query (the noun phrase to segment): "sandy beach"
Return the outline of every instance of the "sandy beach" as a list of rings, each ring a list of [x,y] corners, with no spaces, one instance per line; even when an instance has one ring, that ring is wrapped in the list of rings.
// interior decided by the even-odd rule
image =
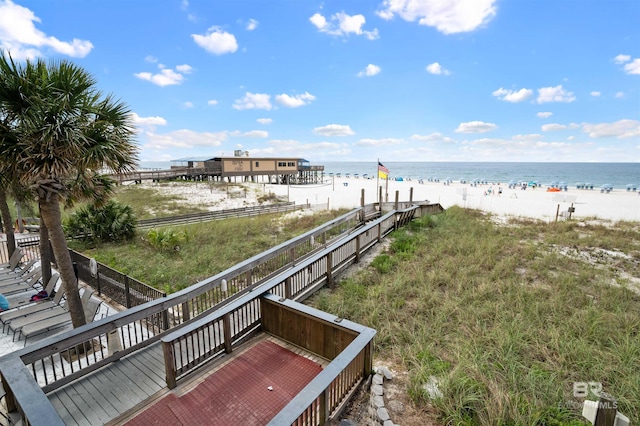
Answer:
[[[455,205],[485,211],[502,217],[522,217],[539,219],[548,222],[566,219],[573,204],[572,218],[576,220],[595,219],[615,221],[640,221],[640,193],[621,190],[615,190],[609,193],[602,193],[599,189],[587,190],[571,188],[560,192],[547,192],[545,188],[512,189],[496,183],[475,186],[453,182],[447,185],[441,182],[389,181],[385,192],[385,182],[381,180],[343,177],[317,185],[277,185],[258,183],[242,183],[243,190],[234,185],[229,192],[211,189],[210,185],[161,184],[163,191],[182,195],[189,202],[214,210],[234,208],[258,204],[258,197],[271,193],[297,204],[310,204],[323,208],[353,208],[359,206],[363,189],[365,204],[377,202],[377,183],[382,187],[383,198],[391,202],[395,200],[397,191],[400,201],[408,201],[413,187],[413,201],[428,201],[441,204],[445,209]],[[149,187],[160,187],[156,184],[145,183]]]

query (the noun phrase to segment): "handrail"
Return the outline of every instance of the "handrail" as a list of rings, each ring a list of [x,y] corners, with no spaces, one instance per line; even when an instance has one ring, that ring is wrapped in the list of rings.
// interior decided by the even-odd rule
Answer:
[[[194,213],[165,217],[138,220],[137,227],[141,229],[157,226],[163,226],[171,224],[178,224],[198,222],[223,219],[231,217],[241,217],[261,214],[276,213],[304,208],[305,205],[297,205],[293,202],[288,202],[259,206],[255,206],[221,210]]]
[[[418,207],[414,206],[405,210],[389,213],[375,221],[351,231],[347,238],[333,243],[327,242],[326,235],[335,230],[339,230],[351,221],[359,222],[361,208],[356,209],[317,228],[183,290],[164,298],[150,302],[81,327],[44,340],[15,352],[11,356],[19,357],[26,371],[39,383],[43,392],[48,392],[57,388],[158,340],[171,329],[191,326],[189,320],[197,315],[221,306],[220,300],[201,299],[207,292],[213,290],[220,292],[225,279],[234,279],[243,273],[248,273],[248,285],[224,301],[222,305],[232,303],[259,286],[261,294],[269,289],[279,296],[301,300],[324,283],[331,283],[334,275],[351,263],[358,261],[362,251],[373,245],[385,235],[410,220]],[[271,259],[284,253],[289,257],[286,276],[265,275],[259,280],[252,279],[251,274],[253,270],[263,264],[265,258]],[[330,254],[325,258],[304,254],[299,260],[295,256],[295,248],[301,244],[308,244],[320,235],[327,250],[331,248]],[[44,371],[46,365],[52,365],[64,355],[79,349],[81,352],[77,359],[61,371]],[[8,396],[15,395],[10,392],[16,384],[13,377],[5,375],[3,382]],[[108,343],[114,336],[123,347],[117,352],[111,353]],[[98,340],[98,352],[82,351],[88,342]],[[5,373],[4,364],[0,362],[0,375]],[[109,352],[105,354],[105,347],[109,347]],[[310,274],[309,265],[313,269]]]
[[[227,320],[220,324],[221,319],[227,314],[229,309],[235,309],[247,301],[256,299],[266,292],[271,292],[285,299],[300,300],[305,298],[321,285],[332,280],[332,276],[350,264],[358,260],[361,254],[373,245],[371,239],[361,245],[357,243],[363,235],[374,235],[370,230],[379,228],[375,235],[376,241],[378,236],[392,231],[397,225],[411,217],[417,207],[413,207],[402,211],[389,213],[375,223],[369,224],[353,232],[348,238],[336,242],[294,266],[285,273],[271,279],[257,288],[259,294],[245,294],[225,307],[217,310],[212,314],[190,323],[166,335],[162,339],[165,354],[168,386],[174,388],[179,375],[185,375],[211,359],[221,354],[223,350],[229,353],[233,344],[229,341],[232,337]],[[179,365],[173,342],[179,342],[186,336],[196,336],[218,326],[217,332],[207,334],[210,340],[204,347],[192,348],[191,356],[186,356],[186,362],[181,356]],[[219,326],[223,328],[225,332],[221,338]]]

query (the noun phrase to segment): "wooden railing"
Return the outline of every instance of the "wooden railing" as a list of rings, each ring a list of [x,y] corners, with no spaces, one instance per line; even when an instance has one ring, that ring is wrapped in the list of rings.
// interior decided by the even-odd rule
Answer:
[[[306,208],[306,204],[296,205],[291,202],[268,205],[248,207],[187,214],[167,217],[148,219],[142,219],[137,222],[137,228],[144,229],[159,226],[163,226],[219,220],[230,218],[255,216],[265,214],[287,212]]]
[[[11,363],[0,363],[0,370],[8,407],[12,410],[17,409],[30,424],[46,423],[44,415],[56,415],[53,408],[29,409],[31,401],[44,402],[39,395],[33,396],[33,385],[27,393],[15,387],[24,386],[25,381],[37,383],[43,393],[47,393],[159,340],[170,330],[193,323],[208,322],[197,316],[227,308],[231,336],[241,337],[259,325],[259,309],[258,296],[269,291],[280,297],[302,300],[324,284],[332,282],[335,275],[350,264],[359,260],[363,252],[388,233],[409,222],[419,207],[415,207],[391,213],[360,227],[361,208],[357,209],[283,244],[166,298],[158,299],[40,342],[3,357],[3,361],[11,359]],[[213,338],[208,350],[194,357],[181,369],[181,375],[200,365],[202,356],[212,357],[222,341]],[[331,235],[342,235],[339,239],[331,240]],[[256,289],[255,295],[246,295]],[[349,362],[342,367],[348,368]]]
[[[103,264],[99,262],[96,262],[95,276],[91,270],[91,258],[73,250],[69,250],[73,261],[77,270],[78,278],[83,282],[98,291],[99,296],[104,294],[117,303],[127,308],[140,305],[162,297],[166,297],[166,293],[159,290]]]

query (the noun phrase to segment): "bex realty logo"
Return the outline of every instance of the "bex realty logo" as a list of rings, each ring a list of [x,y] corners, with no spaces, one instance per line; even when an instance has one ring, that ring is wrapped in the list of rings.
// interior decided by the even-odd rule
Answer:
[[[595,397],[599,397],[603,387],[601,382],[573,382],[573,396],[577,398],[584,398],[588,397],[591,392]]]

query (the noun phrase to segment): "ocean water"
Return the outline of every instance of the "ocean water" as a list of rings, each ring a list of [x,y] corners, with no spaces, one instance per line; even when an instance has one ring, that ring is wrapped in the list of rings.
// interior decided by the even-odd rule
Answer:
[[[610,184],[616,189],[626,189],[626,185],[633,184],[640,190],[640,163],[571,163],[477,162],[392,162],[380,161],[390,170],[390,178],[402,177],[414,180],[421,178],[426,181],[430,178],[438,178],[441,182],[448,179],[458,182],[464,179],[468,182],[474,179],[495,183],[505,184],[512,180],[519,181],[533,181],[545,186],[553,182],[564,182],[569,186],[574,186],[579,182],[593,184],[595,189],[604,184]],[[377,162],[324,162],[325,172],[330,173],[353,174],[358,173],[361,177],[365,172],[370,176],[375,177],[377,173]]]
[[[640,190],[640,163],[569,163],[483,162],[389,162],[380,160],[389,170],[391,179],[399,178],[416,180],[421,178],[426,181],[430,178],[438,178],[441,182],[448,179],[458,182],[463,179],[468,182],[474,179],[495,183],[505,184],[512,180],[519,181],[533,181],[545,186],[553,182],[564,182],[570,187],[574,187],[579,182],[593,184],[594,189],[608,183],[615,189],[626,189],[626,185],[633,184]],[[348,173],[352,178],[356,173],[361,177],[366,174],[375,179],[377,172],[377,162],[317,162],[311,161],[311,165],[325,165],[325,174],[334,173],[341,173],[343,177]],[[169,169],[170,162],[140,162],[140,169]]]

